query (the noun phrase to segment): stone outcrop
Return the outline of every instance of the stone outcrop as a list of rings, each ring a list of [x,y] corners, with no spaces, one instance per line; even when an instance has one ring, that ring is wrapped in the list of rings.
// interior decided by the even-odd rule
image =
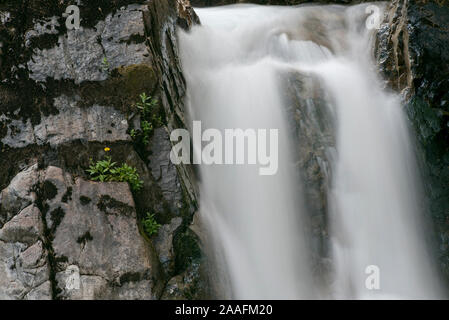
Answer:
[[[187,0],[141,0],[83,1],[79,2],[81,29],[67,30],[63,14],[67,6],[77,1],[42,0],[22,1],[3,1],[0,5],[0,189],[0,243],[0,298],[17,299],[123,299],[196,298],[205,295],[205,285],[201,273],[188,271],[201,265],[204,258],[199,251],[199,240],[189,228],[196,208],[196,193],[191,168],[173,165],[169,160],[171,145],[168,132],[173,128],[184,127],[184,106],[185,82],[179,65],[176,31],[178,27],[186,29],[199,21]],[[103,183],[90,181],[87,171],[90,161],[102,160],[107,155],[119,164],[124,163],[136,168],[143,183],[143,190],[131,192],[127,183]],[[154,112],[162,120],[145,145],[130,136],[131,129],[140,129],[140,116],[135,104],[142,92],[157,98],[159,102]],[[148,212],[154,213],[157,221],[162,225],[157,235],[147,237],[140,224]],[[176,284],[179,288],[174,295],[172,282],[187,272],[194,275],[194,281]]]
[[[59,168],[51,166],[44,170],[39,170],[36,164],[17,175],[12,184],[2,191],[1,213],[8,213],[1,219],[5,221],[0,230],[0,241],[4,242],[0,259],[3,263],[0,281],[13,281],[14,287],[4,283],[1,292],[6,292],[8,298],[30,299],[35,298],[84,299],[152,299],[160,296],[164,283],[158,267],[157,254],[139,233],[134,202],[129,186],[125,183],[99,183],[77,178]],[[17,185],[21,185],[21,193],[15,192]],[[10,203],[17,203],[13,208]],[[18,210],[17,215],[11,210]],[[70,283],[72,279],[79,282]]]

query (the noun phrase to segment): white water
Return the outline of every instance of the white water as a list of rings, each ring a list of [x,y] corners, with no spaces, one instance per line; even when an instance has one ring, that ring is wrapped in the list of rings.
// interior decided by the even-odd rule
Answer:
[[[189,119],[202,121],[203,130],[208,128],[279,129],[279,172],[273,176],[260,176],[255,165],[201,165],[199,169],[200,183],[200,218],[206,226],[216,263],[215,272],[220,282],[219,297],[244,299],[295,298],[440,298],[442,293],[431,257],[427,252],[421,219],[419,182],[405,118],[397,98],[381,91],[371,59],[372,32],[365,28],[365,5],[345,9],[341,7],[266,7],[249,5],[196,9],[203,25],[187,33],[180,33],[181,58],[188,87]],[[281,74],[287,70],[318,75],[330,99],[336,125],[336,157],[332,161],[332,185],[328,187],[330,209],[328,213],[332,253],[333,283],[327,288],[318,288],[312,276],[306,219],[299,176],[292,164],[293,141],[289,136],[282,97]],[[368,290],[365,286],[365,269],[369,264],[380,267],[380,290]]]

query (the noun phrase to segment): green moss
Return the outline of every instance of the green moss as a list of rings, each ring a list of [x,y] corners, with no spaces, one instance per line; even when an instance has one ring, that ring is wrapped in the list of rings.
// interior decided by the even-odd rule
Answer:
[[[145,86],[151,85],[155,85],[157,82],[157,77],[153,67],[145,64],[139,64],[137,65],[125,66],[118,68],[119,80],[120,84],[124,86],[122,89],[124,91],[135,98],[137,98],[140,93],[145,91]]]

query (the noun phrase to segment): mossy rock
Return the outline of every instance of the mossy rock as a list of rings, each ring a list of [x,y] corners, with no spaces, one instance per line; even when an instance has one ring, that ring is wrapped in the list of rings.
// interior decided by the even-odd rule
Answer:
[[[120,67],[112,71],[110,78],[102,82],[91,82],[81,88],[81,92],[83,104],[87,107],[95,104],[112,106],[124,113],[129,114],[133,105],[139,100],[139,95],[145,92],[148,95],[155,95],[158,85],[158,80],[157,75],[152,65],[142,64],[137,65],[133,65]]]
[[[152,84],[153,88],[157,83],[158,79],[154,70],[151,66],[144,64],[140,64],[138,65],[134,65],[126,66],[118,68],[118,72],[122,77],[120,82],[124,85],[123,91],[124,90],[132,95],[133,94],[138,95],[142,93],[142,89],[149,84]]]

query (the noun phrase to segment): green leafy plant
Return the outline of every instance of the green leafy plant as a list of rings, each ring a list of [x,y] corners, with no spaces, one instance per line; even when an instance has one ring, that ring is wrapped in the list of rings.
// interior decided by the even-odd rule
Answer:
[[[112,181],[123,182],[128,182],[130,186],[133,191],[139,191],[142,187],[144,183],[140,179],[136,168],[130,166],[125,163],[120,166],[121,167],[116,167],[116,162],[112,162],[112,158],[108,156],[103,160],[101,160],[94,163],[91,158],[89,169],[85,170],[90,174],[91,179],[95,181],[108,182]]]
[[[86,170],[90,175],[92,180],[97,181],[105,182],[107,181],[111,181],[113,174],[111,171],[115,167],[116,163],[117,162],[112,162],[112,158],[107,156],[105,160],[98,161],[94,164],[91,158],[90,161],[90,165],[88,170]]]
[[[142,137],[142,141],[146,146],[149,142],[149,138],[153,130],[153,125],[149,122],[146,120],[142,120],[141,123],[141,129],[143,134]]]
[[[139,191],[142,187],[144,182],[140,180],[139,175],[136,168],[129,166],[125,163],[120,167],[118,167],[111,170],[111,172],[113,176],[111,181],[128,182],[133,190],[135,191]]]
[[[104,72],[109,74],[110,72],[110,67],[108,59],[105,57],[104,57],[101,64],[101,70]]]
[[[149,96],[146,95],[146,93],[143,93],[139,95],[140,99],[140,101],[136,103],[136,107],[140,110],[141,114],[145,117],[149,115],[150,115],[154,108],[156,108],[158,103],[158,100]]]
[[[141,117],[140,126],[140,130],[131,129],[130,136],[135,140],[139,139],[144,145],[148,145],[149,139],[155,128],[162,125],[162,121],[161,117],[156,114],[156,110],[158,103],[158,99],[146,95],[146,93],[139,94],[140,101],[135,104],[136,108],[139,110]]]
[[[161,225],[156,222],[154,215],[149,212],[147,212],[146,217],[147,218],[144,218],[142,222],[145,233],[149,236],[151,236],[157,234]]]

